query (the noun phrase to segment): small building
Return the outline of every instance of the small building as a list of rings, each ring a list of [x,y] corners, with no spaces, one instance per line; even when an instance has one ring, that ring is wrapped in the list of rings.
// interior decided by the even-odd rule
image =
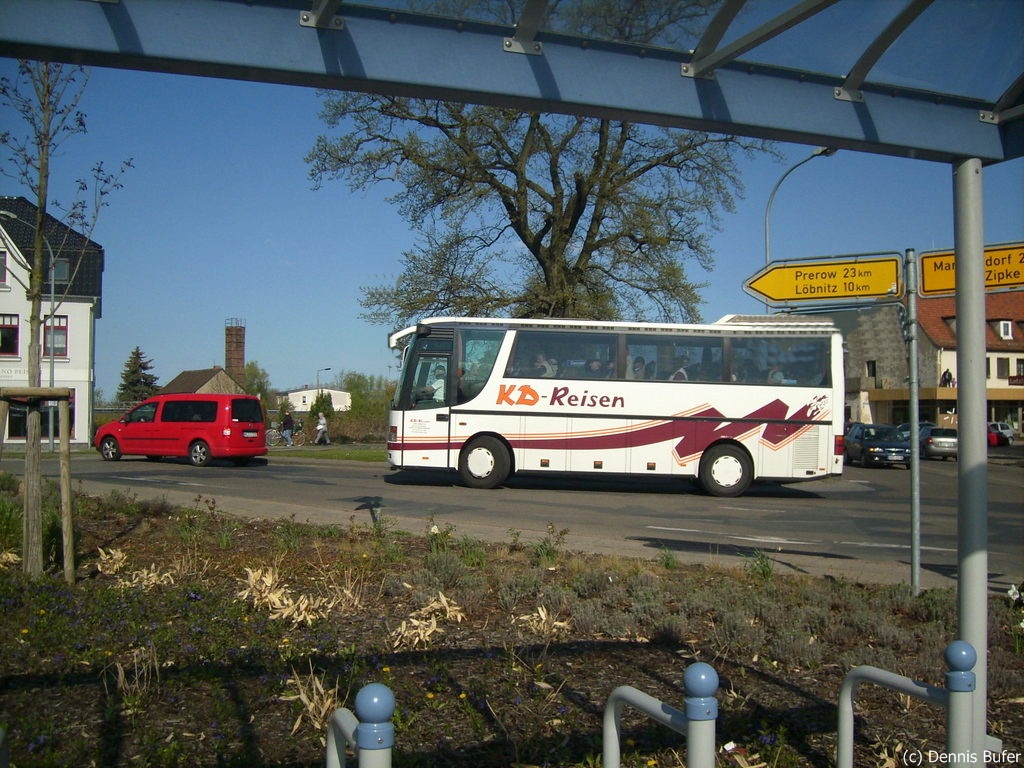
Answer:
[[[89,443],[93,416],[95,327],[101,315],[104,248],[47,213],[42,227],[46,252],[43,256],[43,289],[40,336],[41,385],[72,389],[70,435],[73,444]],[[36,206],[23,197],[2,196],[0,200],[0,386],[27,386],[29,381],[28,354],[31,304],[25,295],[35,258],[34,250]],[[27,408],[12,403],[4,439],[12,442],[25,441]],[[47,439],[51,429],[50,417],[51,409],[44,407],[41,414],[43,439]],[[53,434],[59,434],[59,411],[53,408]]]
[[[900,424],[909,420],[909,367],[902,325],[905,309],[900,304],[829,315],[843,331],[846,347],[847,419]],[[985,301],[986,337],[985,370],[988,420],[1009,422],[1019,433],[1024,425],[1024,292],[987,293]],[[917,305],[918,330],[919,417],[938,423],[955,421],[957,402],[957,325],[955,297],[918,298]]]
[[[217,366],[207,369],[183,371],[159,390],[161,394],[245,394],[244,389],[225,369]]]
[[[351,409],[351,394],[345,391],[323,387],[319,388],[313,387],[304,387],[300,389],[282,391],[278,393],[278,399],[287,399],[294,413],[308,413],[313,403],[317,398],[320,392],[330,395],[334,411],[346,411]]]

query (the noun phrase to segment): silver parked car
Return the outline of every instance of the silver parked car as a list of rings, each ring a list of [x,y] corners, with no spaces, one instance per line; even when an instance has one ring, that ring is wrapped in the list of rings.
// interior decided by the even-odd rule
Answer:
[[[933,426],[920,430],[920,455],[924,458],[957,458],[958,450],[958,434],[956,429]]]

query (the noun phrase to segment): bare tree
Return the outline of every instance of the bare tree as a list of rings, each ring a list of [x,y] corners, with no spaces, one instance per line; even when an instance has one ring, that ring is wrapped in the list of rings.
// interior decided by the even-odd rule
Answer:
[[[27,127],[22,135],[7,128],[0,133],[0,143],[5,155],[0,171],[31,191],[35,205],[35,217],[32,223],[34,238],[26,295],[30,303],[27,361],[28,387],[39,387],[41,380],[41,337],[44,278],[49,259],[57,257],[44,235],[48,218],[49,185],[52,157],[68,138],[86,131],[85,117],[78,107],[89,77],[82,67],[51,63],[21,60],[15,79],[0,78],[0,103],[11,107]],[[41,423],[38,408],[31,408],[28,414],[26,429],[25,511],[23,523],[23,564],[26,574],[39,575],[43,572],[41,508]],[[91,180],[78,180],[72,203],[65,207],[58,203],[54,206],[63,210],[67,227],[78,229],[88,240],[107,194],[120,187],[120,177],[132,163],[126,160],[117,173],[107,173],[100,162],[93,167]]]
[[[520,112],[516,110],[368,94],[324,93],[323,120],[337,134],[320,136],[307,157],[315,184],[338,178],[359,190],[382,181],[397,181],[401,188],[391,199],[410,223],[426,235],[424,244],[403,255],[403,268],[398,280],[366,288],[361,302],[368,320],[398,326],[422,314],[459,314],[686,320],[700,319],[700,288],[686,273],[687,261],[707,270],[713,262],[709,236],[743,190],[735,160],[739,155],[770,149],[764,142],[740,137],[667,129],[610,120]],[[573,31],[639,41],[670,41],[708,11],[708,2],[566,0],[548,4],[550,25]],[[508,23],[512,4],[484,0],[470,3],[477,12]]]

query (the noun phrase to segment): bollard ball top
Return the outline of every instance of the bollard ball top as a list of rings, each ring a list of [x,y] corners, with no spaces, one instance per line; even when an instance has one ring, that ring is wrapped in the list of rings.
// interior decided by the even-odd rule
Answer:
[[[698,662],[689,666],[684,674],[684,688],[687,696],[704,698],[713,696],[719,687],[719,678],[717,672],[709,665],[703,662]]]
[[[957,672],[966,672],[971,670],[975,665],[977,661],[977,653],[971,644],[962,640],[955,640],[948,645],[945,651],[945,659],[950,671]]]
[[[395,711],[395,700],[394,695],[388,687],[380,683],[372,683],[363,687],[356,696],[354,708],[357,717],[361,723],[384,723],[390,721]]]

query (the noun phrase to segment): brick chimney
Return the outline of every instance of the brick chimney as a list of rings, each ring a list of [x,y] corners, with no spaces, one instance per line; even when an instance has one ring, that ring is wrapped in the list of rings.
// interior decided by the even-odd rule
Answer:
[[[225,370],[240,384],[244,382],[245,374],[245,320],[238,318],[228,318],[225,322]]]

